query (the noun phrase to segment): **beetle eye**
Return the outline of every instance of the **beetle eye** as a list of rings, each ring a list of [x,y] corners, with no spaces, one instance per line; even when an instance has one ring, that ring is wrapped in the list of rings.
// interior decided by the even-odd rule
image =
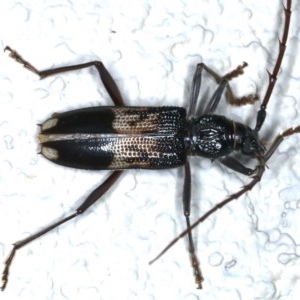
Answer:
[[[247,155],[251,155],[260,153],[264,153],[265,151],[265,147],[261,144],[259,140],[253,137],[251,138],[246,138],[243,144],[243,146],[242,150],[243,154]]]

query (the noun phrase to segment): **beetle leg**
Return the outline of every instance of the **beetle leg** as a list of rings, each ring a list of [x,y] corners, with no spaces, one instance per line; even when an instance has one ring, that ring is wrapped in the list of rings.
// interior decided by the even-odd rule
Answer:
[[[9,56],[14,59],[21,64],[27,69],[36,74],[42,79],[49,76],[69,71],[77,70],[93,66],[96,68],[105,87],[112,100],[116,106],[124,106],[124,102],[120,92],[114,80],[104,65],[101,61],[94,61],[81,64],[55,68],[42,71],[38,71],[34,66],[21,57],[22,56],[8,46],[7,45],[3,51],[10,51]]]
[[[37,73],[42,79],[51,75],[69,71],[82,69],[85,68],[93,66],[96,67],[97,70],[100,76],[101,80],[112,100],[116,106],[125,106],[124,101],[118,88],[114,80],[104,65],[101,61],[91,61],[93,62],[89,62],[81,64],[62,67],[47,70],[41,71]]]
[[[213,114],[217,107],[223,94],[225,88],[228,87],[229,87],[228,82],[227,80],[222,80],[214,93],[208,103],[203,113],[204,114]]]
[[[258,95],[256,94],[250,94],[240,97],[235,97],[229,85],[228,88],[226,92],[226,98],[230,104],[236,106],[240,106],[248,104],[253,104],[257,99],[258,101]],[[230,72],[224,75],[222,78],[224,81],[224,79],[229,81],[243,74],[244,72],[244,68],[248,66],[247,62],[243,62],[243,64],[238,66],[237,68]]]
[[[192,83],[192,89],[190,102],[188,114],[188,118],[196,115],[196,111],[197,103],[199,99],[200,90],[201,86],[202,74],[203,69],[213,77],[217,83],[221,83],[221,77],[211,69],[208,67],[203,63],[198,63],[200,64],[197,64]],[[210,102],[212,102],[212,100],[213,96],[209,102],[208,106],[210,106]],[[207,111],[209,107],[206,107],[205,111]],[[209,112],[213,114],[213,111]]]
[[[189,108],[188,113],[188,117],[192,117],[196,115],[196,111],[197,103],[199,99],[200,90],[201,86],[202,73],[203,69],[210,74],[214,78],[216,82],[220,84],[215,92],[209,101],[209,102],[204,111],[203,114],[209,114],[214,112],[218,104],[226,86],[228,85],[228,80],[222,80],[222,78],[212,70],[203,63],[198,63],[200,64],[197,64],[192,83],[192,90]]]
[[[122,173],[122,171],[114,171],[109,177],[88,196],[85,200],[75,211],[75,212],[64,218],[50,225],[30,236],[24,239],[15,242],[11,251],[4,263],[5,266],[2,275],[2,285],[0,288],[3,291],[5,288],[8,281],[9,271],[10,266],[17,251],[18,250],[34,240],[42,236],[48,232],[56,228],[62,224],[78,216],[83,213],[92,205],[104,195],[113,185]]]
[[[255,169],[256,171],[252,178],[250,182],[242,187],[239,191],[230,195],[225,199],[214,206],[209,210],[202,216],[192,224],[178,236],[169,243],[156,257],[149,262],[149,264],[152,264],[165,254],[169,249],[173,246],[182,238],[186,235],[189,235],[190,232],[201,223],[205,221],[208,217],[215,213],[215,212],[234,200],[237,199],[247,192],[251,190],[260,180],[265,170],[265,161],[263,157],[256,157],[259,163]]]
[[[192,89],[189,107],[187,116],[190,117],[194,116],[196,113],[196,109],[197,103],[199,96],[201,85],[202,71],[204,67],[204,64],[202,63],[198,63],[200,64],[197,64],[195,72],[193,78],[192,85]]]
[[[192,91],[189,110],[188,115],[189,117],[195,115],[197,103],[199,96],[201,84],[202,73],[203,69],[214,78],[214,79],[219,85],[217,89],[209,101],[208,104],[204,110],[203,114],[209,114],[214,113],[219,103],[226,86],[226,92],[225,94],[226,98],[231,105],[239,106],[247,104],[253,104],[259,97],[255,94],[251,94],[241,97],[235,97],[230,86],[227,82],[243,74],[243,70],[248,64],[244,62],[243,64],[238,66],[237,68],[223,76],[219,75],[210,68],[203,63],[197,64],[196,70],[194,74],[192,86]]]
[[[187,229],[191,228],[190,227],[190,213],[191,191],[191,176],[190,165],[188,161],[187,161],[185,165],[184,183],[183,190],[183,209],[184,215],[186,219]],[[195,281],[198,286],[198,288],[202,289],[202,284],[203,280],[204,280],[199,266],[199,262],[197,257],[195,253],[195,248],[193,239],[192,232],[190,229],[188,233],[189,252],[192,266],[194,271]]]
[[[253,169],[246,167],[236,159],[230,156],[225,157],[221,158],[220,158],[217,160],[227,167],[235,171],[244,175],[250,176],[255,173],[255,170],[257,169]]]

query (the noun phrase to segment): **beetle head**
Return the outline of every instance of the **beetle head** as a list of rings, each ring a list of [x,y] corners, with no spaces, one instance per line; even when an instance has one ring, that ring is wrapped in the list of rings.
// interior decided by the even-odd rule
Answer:
[[[244,155],[253,156],[257,156],[255,155],[261,156],[263,155],[266,149],[260,140],[258,136],[258,131],[254,130],[247,126],[243,126],[243,134],[240,135],[241,138],[240,143],[240,147],[241,151]]]

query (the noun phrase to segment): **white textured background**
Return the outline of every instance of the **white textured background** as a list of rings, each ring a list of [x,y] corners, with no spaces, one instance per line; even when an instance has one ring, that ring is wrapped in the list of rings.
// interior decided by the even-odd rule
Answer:
[[[82,217],[63,226],[19,251],[13,263],[6,292],[0,294],[0,299],[44,300],[53,299],[144,299],[232,299],[300,299],[300,136],[295,136],[284,142],[269,162],[269,167],[261,183],[245,196],[215,214],[195,231],[197,248],[205,279],[203,291],[195,290],[185,242],[181,241],[151,267],[147,263],[174,237],[184,229],[181,205],[182,170],[152,171],[128,171],[104,200],[90,210]],[[246,74],[233,82],[234,93],[241,95],[257,90],[261,98],[266,90],[267,81],[266,68],[272,68],[278,51],[277,38],[281,33],[283,13],[280,0],[182,1],[177,0],[37,1],[24,0],[20,1],[0,1],[0,50],[9,45],[40,69],[101,59],[113,75],[127,103],[131,105],[188,105],[191,80],[196,64],[202,61],[222,75],[244,61],[249,63]],[[9,58],[7,54],[0,51],[0,256],[3,261],[11,248],[12,243],[77,207],[88,193],[107,176],[107,172],[86,172],[59,167],[38,156],[37,125],[54,112],[88,106],[110,105],[111,101],[101,85],[95,70],[86,70],[52,77],[41,81]],[[292,19],[287,51],[274,93],[268,108],[268,116],[261,134],[268,145],[277,133],[300,123],[300,57],[299,53],[300,15],[299,1],[294,1]],[[204,159],[193,158],[193,219],[197,217],[249,180],[242,176]],[[258,105],[233,109],[223,101],[218,111],[253,126]],[[203,80],[203,88],[212,82]]]

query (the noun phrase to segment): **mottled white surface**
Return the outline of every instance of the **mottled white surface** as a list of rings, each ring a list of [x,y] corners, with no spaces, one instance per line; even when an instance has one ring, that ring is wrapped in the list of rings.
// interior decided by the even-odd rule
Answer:
[[[205,279],[202,291],[195,289],[185,243],[181,241],[151,267],[147,264],[169,241],[185,228],[181,205],[182,170],[156,171],[128,171],[108,195],[82,217],[63,226],[19,251],[13,263],[7,289],[0,295],[0,299],[56,299],[141,299],[145,300],[160,299],[244,299],[299,299],[300,291],[300,155],[300,136],[294,136],[282,144],[268,163],[269,167],[261,183],[249,193],[212,216],[195,231],[197,249]],[[280,0],[182,1],[177,0],[37,1],[24,0],[20,1],[0,1],[0,50],[9,45],[16,49],[27,59],[40,69],[101,59],[113,75],[127,103],[131,105],[177,105],[187,107],[192,76],[196,63],[203,62],[223,75],[244,61],[249,63],[246,74],[232,83],[235,94],[242,95],[257,90],[262,98],[266,89],[267,81],[266,68],[272,68],[278,51],[277,38],[282,26],[283,13]],[[43,80],[25,70],[0,51],[0,256],[3,261],[11,248],[12,243],[77,207],[88,193],[107,176],[107,172],[89,172],[72,170],[54,165],[38,155],[37,125],[53,112],[95,105],[110,105],[111,101],[99,81],[96,71],[91,69],[57,76]],[[300,15],[299,1],[294,1],[290,35],[287,51],[274,93],[268,108],[268,115],[261,135],[267,146],[277,133],[300,123],[300,57],[299,53]],[[250,180],[205,159],[193,158],[191,162],[193,166],[193,219],[197,218],[213,205]],[[218,112],[253,126],[258,105],[232,109],[224,100],[220,105]],[[203,89],[214,86],[210,80],[203,80]]]

